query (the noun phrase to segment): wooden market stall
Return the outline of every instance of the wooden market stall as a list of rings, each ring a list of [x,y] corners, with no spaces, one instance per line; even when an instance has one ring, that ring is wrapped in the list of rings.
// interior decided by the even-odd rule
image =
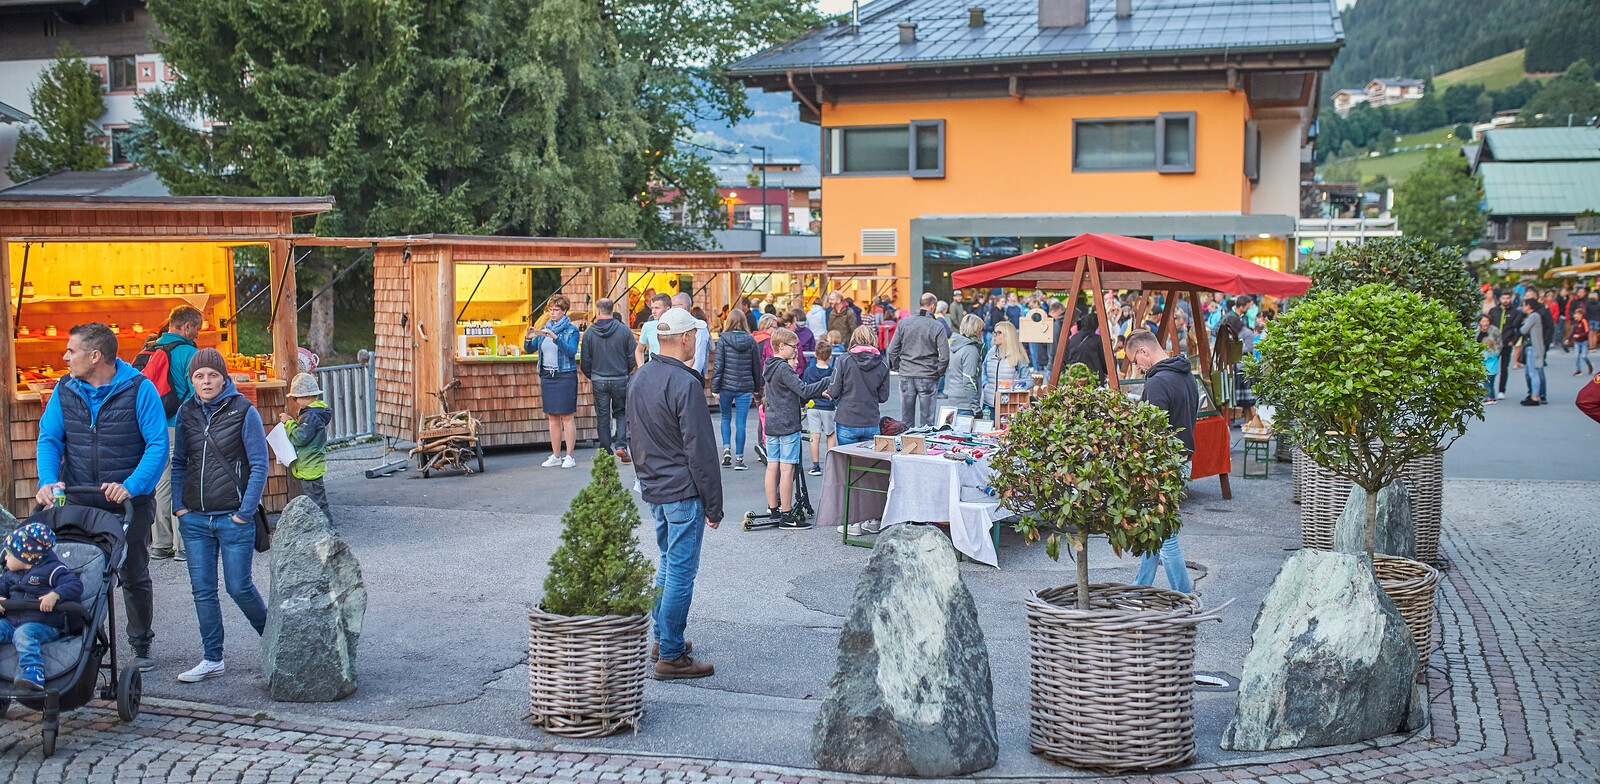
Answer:
[[[176,305],[191,304],[206,318],[197,344],[222,350],[247,397],[254,397],[266,423],[285,408],[285,382],[296,371],[296,296],[292,264],[293,218],[331,210],[331,198],[146,197],[44,194],[18,188],[0,194],[0,291],[7,295],[0,305],[0,319],[7,325],[7,350],[0,359],[0,371],[14,383],[0,398],[0,416],[9,431],[0,441],[0,465],[8,469],[7,507],[19,517],[31,511],[38,473],[34,458],[40,416],[65,369],[62,355],[71,326],[101,320],[119,331],[119,358],[131,362],[148,336]],[[269,259],[271,298],[255,306],[269,311],[274,348],[270,356],[241,357],[238,351],[234,281],[233,248],[249,245],[263,246]],[[263,501],[270,512],[280,511],[288,499],[287,473],[274,461]]]
[[[1101,325],[1109,325],[1103,292],[1129,290],[1164,294],[1169,303],[1186,296],[1195,315],[1193,329],[1197,330],[1200,378],[1212,401],[1219,400],[1213,354],[1207,338],[1200,293],[1214,291],[1230,294],[1261,294],[1283,297],[1303,295],[1309,288],[1311,279],[1268,269],[1224,252],[1172,240],[1152,241],[1112,235],[1087,234],[1035,252],[958,271],[952,277],[955,287],[988,287],[1039,288],[1068,291],[1069,313],[1085,290],[1094,292],[1092,306]],[[1217,416],[1196,421],[1192,478],[1219,476],[1224,498],[1232,496],[1228,482],[1231,458],[1226,418]],[[1069,329],[1061,329],[1048,382],[1053,386],[1060,377]],[[1174,335],[1172,307],[1165,308],[1156,335],[1169,345]],[[1099,329],[1102,349],[1110,367],[1113,354],[1109,328]],[[1108,383],[1114,390],[1121,387],[1117,372],[1109,372]],[[1134,322],[1142,322],[1144,314],[1142,307]]]

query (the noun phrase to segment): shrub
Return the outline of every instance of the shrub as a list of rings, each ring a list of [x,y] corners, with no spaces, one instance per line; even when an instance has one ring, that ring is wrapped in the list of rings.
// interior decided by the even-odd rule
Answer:
[[[1280,317],[1256,345],[1261,359],[1248,358],[1245,372],[1259,379],[1254,388],[1260,400],[1276,406],[1275,427],[1288,433],[1314,462],[1367,490],[1365,545],[1370,555],[1374,548],[1377,491],[1399,477],[1404,464],[1452,442],[1463,433],[1470,417],[1483,418],[1483,368],[1480,348],[1458,322],[1458,315],[1437,301],[1375,282],[1346,292],[1311,297]]]
[[[1015,528],[1031,544],[1043,538],[1050,558],[1058,560],[1060,540],[1064,534],[1077,556],[1079,609],[1088,609],[1087,536],[1106,535],[1115,553],[1152,554],[1180,527],[1179,504],[1184,492],[1182,444],[1169,427],[1165,413],[1149,404],[1133,401],[1117,391],[1067,383],[1047,393],[1014,416],[991,465],[1008,506],[1022,516]]]
[[[546,612],[562,615],[638,615],[651,611],[657,594],[652,564],[639,552],[635,531],[642,520],[630,494],[620,481],[614,457],[602,450],[595,457],[590,482],[573,500],[562,519],[561,543],[550,559],[542,604]]]
[[[1429,241],[1407,237],[1371,239],[1362,244],[1346,243],[1308,264],[1304,274],[1313,279],[1313,285],[1307,294],[1308,299],[1322,294],[1346,292],[1370,283],[1386,283],[1440,302],[1448,311],[1457,314],[1466,328],[1475,325],[1480,311],[1481,295],[1455,250],[1440,247]]]

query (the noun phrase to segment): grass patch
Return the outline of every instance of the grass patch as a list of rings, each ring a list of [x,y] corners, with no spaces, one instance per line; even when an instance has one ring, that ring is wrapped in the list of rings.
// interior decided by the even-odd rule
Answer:
[[[1539,79],[1549,78],[1549,76],[1525,73],[1525,48],[1477,62],[1439,75],[1434,78],[1434,89],[1439,92],[1454,84],[1480,84],[1489,90],[1502,90],[1515,84],[1526,78]]]
[[[1422,133],[1399,137],[1395,146],[1403,151],[1374,158],[1368,157],[1330,160],[1317,169],[1327,181],[1347,182],[1352,165],[1360,183],[1364,184],[1381,175],[1387,178],[1396,186],[1425,162],[1433,144],[1444,144],[1446,152],[1457,155],[1462,142],[1453,137],[1454,126],[1447,126]]]
[[[359,307],[336,306],[334,314],[334,351],[332,355],[320,357],[322,366],[354,363],[356,353],[362,349],[372,350],[375,345],[375,330],[374,311],[370,303]],[[268,314],[263,303],[257,303],[238,316],[238,344],[240,353],[245,355],[268,354],[272,352],[271,335],[266,329]],[[306,331],[309,325],[310,308],[300,314],[298,336],[298,345],[306,345]]]

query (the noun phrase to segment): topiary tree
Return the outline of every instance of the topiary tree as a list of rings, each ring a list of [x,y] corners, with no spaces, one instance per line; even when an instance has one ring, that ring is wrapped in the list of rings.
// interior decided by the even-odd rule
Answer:
[[[630,494],[620,481],[614,457],[602,450],[595,456],[590,482],[573,500],[562,519],[561,543],[550,559],[542,604],[544,611],[561,615],[639,615],[651,611],[657,595],[652,564],[640,553],[634,531],[642,520]]]
[[[1023,518],[1014,528],[1031,544],[1044,538],[1047,554],[1058,561],[1060,540],[1064,534],[1077,556],[1078,609],[1089,610],[1087,543],[1088,535],[1105,535],[1115,553],[1152,554],[1181,526],[1179,503],[1184,494],[1184,463],[1181,441],[1172,433],[1163,411],[1113,390],[1079,385],[1070,379],[1015,414],[991,464],[1008,506]]]
[[[1303,273],[1314,281],[1306,296],[1310,298],[1324,294],[1346,292],[1370,283],[1383,283],[1439,301],[1447,310],[1458,315],[1465,327],[1473,328],[1479,315],[1481,295],[1457,252],[1425,240],[1409,237],[1371,239],[1362,244],[1346,243],[1308,264]]]
[[[1365,547],[1370,556],[1375,548],[1377,491],[1398,478],[1405,464],[1459,438],[1471,417],[1483,418],[1481,349],[1459,322],[1459,315],[1436,301],[1377,282],[1349,291],[1312,297],[1281,316],[1256,344],[1261,359],[1246,359],[1246,372],[1259,380],[1255,386],[1258,399],[1276,406],[1275,427],[1287,430],[1312,461],[1366,489]]]
[[[107,151],[94,139],[102,131],[96,126],[105,111],[101,79],[68,44],[62,43],[54,59],[40,75],[38,84],[29,90],[29,99],[37,127],[29,126],[20,133],[12,160],[5,170],[11,179],[19,181],[63,170],[90,171],[104,168],[108,163]]]

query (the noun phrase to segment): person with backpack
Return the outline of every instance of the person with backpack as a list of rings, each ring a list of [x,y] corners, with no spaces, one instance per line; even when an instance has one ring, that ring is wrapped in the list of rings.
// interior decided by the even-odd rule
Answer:
[[[199,665],[177,676],[180,682],[193,683],[224,674],[223,625],[218,597],[217,566],[220,558],[226,591],[259,634],[265,629],[266,607],[251,578],[256,532],[255,518],[266,484],[269,457],[263,424],[257,409],[235,388],[220,352],[208,347],[195,353],[189,367],[195,395],[180,407],[172,460],[172,483],[182,536],[192,556],[187,565],[202,640],[203,658]]]
[[[176,414],[181,403],[193,397],[193,389],[185,371],[198,349],[196,343],[203,321],[203,314],[198,309],[185,305],[174,308],[165,323],[135,358],[133,366],[154,383],[165,409],[170,445],[176,423]],[[155,491],[156,514],[152,529],[151,557],[157,559],[174,558],[179,561],[186,561],[186,552],[173,511],[174,501],[171,491],[171,467],[169,462]]]

